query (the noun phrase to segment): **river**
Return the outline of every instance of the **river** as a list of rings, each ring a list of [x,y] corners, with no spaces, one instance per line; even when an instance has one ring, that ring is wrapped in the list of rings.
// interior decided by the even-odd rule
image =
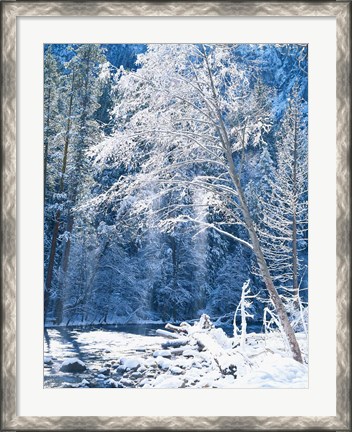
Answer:
[[[165,327],[161,324],[141,324],[131,325],[107,325],[76,327],[53,327],[44,329],[44,387],[49,388],[86,386],[82,382],[89,382],[89,387],[109,387],[108,379],[114,380],[119,378],[119,371],[117,367],[121,358],[138,357],[150,357],[155,350],[160,349],[161,343],[165,342],[166,338],[156,335],[156,329]],[[70,358],[77,358],[86,364],[87,370],[80,373],[69,373],[61,372],[60,368],[64,360]],[[261,332],[261,325],[257,323],[248,324],[247,331]],[[231,326],[222,326],[223,330],[231,337],[233,330]]]

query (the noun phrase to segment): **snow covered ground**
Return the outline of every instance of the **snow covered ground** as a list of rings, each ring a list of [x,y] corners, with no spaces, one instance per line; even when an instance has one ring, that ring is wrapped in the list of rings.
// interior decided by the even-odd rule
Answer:
[[[285,343],[279,333],[260,334],[252,333],[248,335],[244,350],[239,348],[235,340],[227,337],[220,328],[207,331],[199,331],[195,325],[190,331],[192,340],[187,342],[184,336],[176,335],[174,340],[163,336],[147,336],[128,333],[101,330],[85,331],[67,331],[64,338],[62,331],[55,329],[47,330],[45,345],[44,373],[45,377],[45,387],[81,387],[85,388],[100,387],[135,388],[293,388],[308,388],[307,340],[304,333],[296,334],[304,359],[304,365],[292,360],[285,349]],[[85,364],[86,370],[68,372],[66,364]]]

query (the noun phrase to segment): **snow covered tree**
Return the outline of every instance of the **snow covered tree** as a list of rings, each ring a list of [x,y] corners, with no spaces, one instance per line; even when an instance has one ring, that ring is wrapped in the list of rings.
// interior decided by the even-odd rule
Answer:
[[[247,318],[252,318],[255,316],[249,312],[253,304],[251,300],[257,296],[252,294],[251,295],[251,291],[249,287],[250,281],[249,279],[243,284],[241,292],[241,297],[235,312],[233,320],[234,336],[235,340],[240,340],[240,347],[243,352],[245,351],[245,347],[247,332]],[[241,317],[241,331],[237,326],[237,317],[239,314]]]
[[[153,202],[166,194],[173,193],[176,212],[170,215],[168,210],[158,212],[160,219],[159,227],[167,231],[181,222],[214,230],[249,248],[256,257],[262,278],[278,315],[293,357],[301,362],[301,353],[282,301],[276,290],[245,196],[241,179],[244,157],[236,158],[236,154],[244,155],[247,146],[260,146],[271,126],[271,104],[272,94],[269,88],[259,81],[253,82],[239,66],[235,60],[236,45],[151,45],[145,54],[139,56],[140,69],[122,75],[118,85],[121,98],[114,111],[116,118],[116,130],[113,136],[93,149],[97,164],[103,164],[108,160],[126,168],[127,174],[116,181],[109,191],[94,201],[97,206],[105,201],[113,201],[129,209],[130,214],[155,217]],[[220,217],[207,220],[187,211],[182,203],[176,201],[176,197],[188,191],[191,195],[198,190],[207,191],[207,209],[215,210]]]
[[[277,137],[275,145],[277,163],[274,172],[274,178],[270,182],[270,189],[263,193],[260,200],[263,211],[262,224],[259,228],[259,234],[267,261],[273,277],[298,305],[299,299],[299,284],[304,272],[303,259],[300,259],[300,252],[306,249],[306,242],[308,218],[308,171],[307,160],[308,140],[306,124],[306,104],[302,101],[300,87],[296,84],[293,88]]]
[[[49,160],[49,146],[53,144],[51,143],[59,131],[57,122],[57,118],[59,111],[59,100],[60,78],[57,61],[52,53],[52,50],[49,48],[44,58],[44,196],[46,196],[47,189],[51,182],[47,175]]]
[[[98,100],[101,93],[101,88],[98,76],[100,64],[105,60],[99,45],[85,44],[70,49],[75,53],[61,73],[61,79],[62,85],[60,97],[60,115],[57,119],[62,128],[57,138],[59,149],[61,146],[61,160],[56,187],[56,212],[51,237],[51,243],[45,282],[45,291],[47,300],[51,295],[51,289],[55,268],[57,279],[55,297],[55,314],[57,323],[61,323],[63,311],[63,288],[69,260],[71,239],[74,223],[74,208],[80,196],[88,193],[92,176],[85,152],[93,143],[99,142],[100,136],[100,127],[93,115],[99,107]],[[49,90],[48,85],[45,89],[45,98],[49,99]],[[46,52],[45,56],[51,56],[50,52]]]

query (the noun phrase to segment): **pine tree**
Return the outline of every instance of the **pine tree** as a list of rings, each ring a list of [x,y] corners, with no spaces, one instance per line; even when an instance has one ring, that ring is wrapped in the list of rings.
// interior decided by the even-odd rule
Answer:
[[[262,195],[261,203],[263,210],[262,228],[260,228],[260,237],[264,246],[264,252],[274,277],[297,304],[299,299],[299,284],[303,269],[300,258],[301,248],[305,246],[308,218],[307,188],[308,184],[307,157],[307,132],[305,120],[305,103],[301,99],[299,86],[295,84],[292,90],[287,109],[283,118],[275,145],[277,165],[274,174],[274,179],[270,181],[270,189]]]
[[[58,132],[57,117],[59,113],[59,93],[60,77],[58,69],[57,61],[52,53],[51,46],[44,55],[44,195],[46,198],[46,191],[51,181],[48,177],[49,151],[49,147]]]
[[[57,186],[57,197],[65,197],[65,202],[59,206],[56,212],[54,225],[51,238],[51,242],[45,286],[46,295],[50,296],[51,289],[54,273],[54,269],[57,264],[58,243],[60,243],[60,263],[57,272],[58,276],[57,289],[55,295],[55,315],[57,324],[62,321],[63,313],[63,302],[66,272],[68,268],[72,235],[74,224],[74,209],[80,199],[89,193],[93,175],[86,152],[95,143],[100,139],[100,127],[94,116],[99,107],[98,100],[102,91],[99,79],[99,66],[105,59],[99,45],[87,44],[70,47],[74,54],[62,72],[62,81],[66,83],[65,88],[61,95],[61,114],[65,120],[64,132],[61,136],[62,150],[60,174]]]

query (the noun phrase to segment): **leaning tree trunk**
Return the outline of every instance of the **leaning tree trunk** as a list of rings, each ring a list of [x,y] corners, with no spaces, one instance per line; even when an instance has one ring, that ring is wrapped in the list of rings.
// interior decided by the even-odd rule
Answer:
[[[252,247],[258,263],[259,268],[265,284],[270,296],[270,298],[275,308],[288,343],[293,357],[298,362],[303,363],[301,352],[294,332],[290,323],[282,301],[274,285],[262,250],[260,244],[259,239],[255,230],[253,223],[239,180],[235,173],[232,157],[228,159],[230,167],[230,174],[232,179],[235,184],[238,195],[245,224],[251,240]]]
[[[241,187],[240,180],[236,172],[232,155],[230,142],[227,131],[218,102],[218,97],[207,55],[203,45],[203,53],[208,73],[210,86],[214,102],[215,113],[218,124],[217,129],[226,159],[228,163],[228,172],[230,176],[238,195],[240,207],[243,217],[259,267],[264,282],[277,313],[285,336],[288,342],[293,358],[299,362],[303,363],[301,352],[294,332],[289,321],[287,314],[281,299],[273,283],[256,231]]]

